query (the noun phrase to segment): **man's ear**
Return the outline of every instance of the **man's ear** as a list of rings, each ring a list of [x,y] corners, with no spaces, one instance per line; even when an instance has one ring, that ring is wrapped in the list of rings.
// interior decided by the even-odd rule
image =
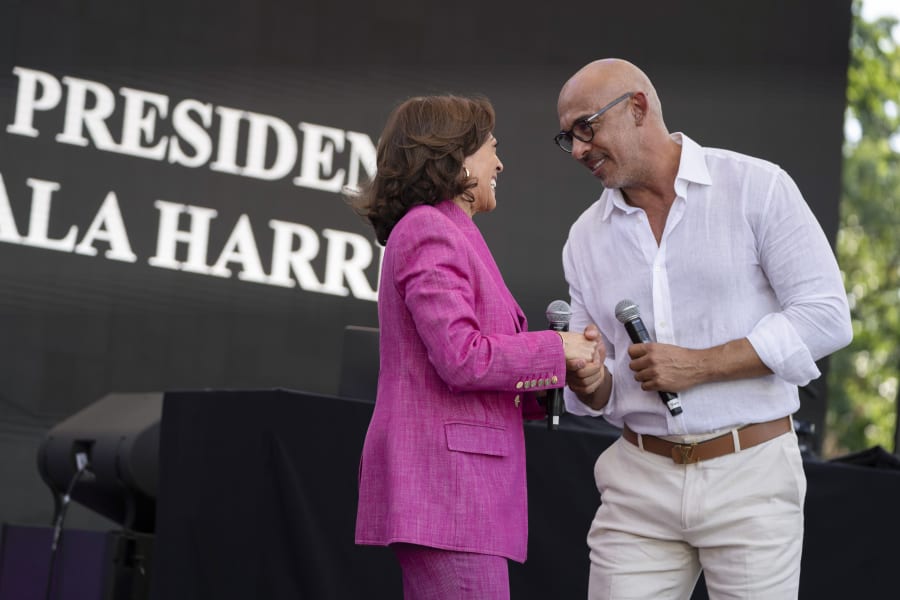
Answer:
[[[629,107],[634,118],[635,125],[641,125],[648,112],[648,97],[642,92],[636,92],[632,98]]]

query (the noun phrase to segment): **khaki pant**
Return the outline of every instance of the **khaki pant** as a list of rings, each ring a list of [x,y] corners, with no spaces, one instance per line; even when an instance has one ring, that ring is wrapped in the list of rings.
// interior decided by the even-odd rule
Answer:
[[[798,594],[803,532],[803,504],[807,488],[796,437],[792,431],[750,449],[690,465],[678,465],[668,458],[647,452],[621,438],[600,455],[595,465],[595,478],[602,500],[587,537],[591,561],[589,587],[589,600],[654,599],[689,600],[702,567],[710,600],[733,599],[796,599]]]

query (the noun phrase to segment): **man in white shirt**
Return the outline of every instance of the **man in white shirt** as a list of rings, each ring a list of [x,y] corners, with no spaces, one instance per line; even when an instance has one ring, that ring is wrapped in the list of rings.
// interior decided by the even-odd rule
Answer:
[[[702,568],[710,598],[796,598],[798,593],[806,483],[791,416],[799,407],[798,387],[821,375],[815,361],[848,344],[852,335],[847,300],[839,271],[827,238],[791,178],[775,164],[733,152],[702,147],[682,133],[668,133],[655,89],[641,69],[622,59],[603,59],[588,64],[571,77],[559,92],[557,145],[590,170],[606,189],[572,226],[562,255],[572,303],[571,329],[602,340],[605,353],[601,359],[569,373],[565,398],[569,413],[601,416],[623,429],[623,436],[598,458],[594,473],[602,500],[588,534],[591,561],[589,598],[689,598]],[[636,305],[654,343],[634,344],[616,316],[616,306],[625,299]],[[661,392],[677,393],[684,412],[673,414],[661,400]]]

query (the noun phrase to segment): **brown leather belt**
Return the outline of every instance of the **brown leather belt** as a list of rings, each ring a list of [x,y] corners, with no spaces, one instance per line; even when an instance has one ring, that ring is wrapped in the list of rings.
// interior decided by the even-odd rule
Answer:
[[[662,456],[671,458],[676,464],[691,464],[736,452],[732,432],[697,443],[677,443],[649,435],[642,435],[643,450]],[[746,449],[770,440],[792,430],[791,418],[787,416],[775,420],[748,425],[737,430],[741,449]],[[623,438],[639,447],[638,435],[626,425],[623,429]]]

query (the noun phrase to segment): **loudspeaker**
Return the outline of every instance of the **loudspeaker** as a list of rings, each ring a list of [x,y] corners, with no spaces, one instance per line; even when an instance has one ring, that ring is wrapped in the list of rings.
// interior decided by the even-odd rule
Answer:
[[[78,470],[76,456],[83,454],[89,461],[88,471],[72,489],[71,499],[134,532],[153,533],[155,526],[155,508],[158,485],[159,430],[163,393],[111,393],[58,424],[49,431],[38,450],[38,468],[43,479],[53,492],[57,501],[67,488]]]

